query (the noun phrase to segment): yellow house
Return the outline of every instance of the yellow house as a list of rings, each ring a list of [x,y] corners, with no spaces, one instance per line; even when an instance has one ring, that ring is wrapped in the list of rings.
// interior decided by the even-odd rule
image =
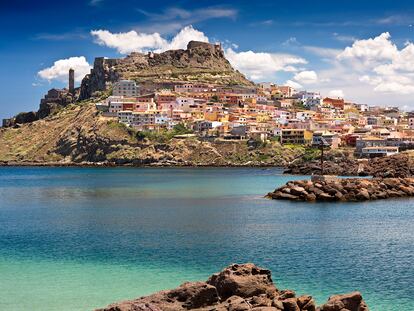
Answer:
[[[221,122],[226,123],[224,122],[229,122],[229,114],[222,114],[218,117],[218,121]]]
[[[213,111],[211,112],[205,112],[204,115],[204,119],[208,121],[218,121],[218,111]]]
[[[268,114],[260,113],[258,114],[257,114],[256,118],[256,122],[261,123],[262,123],[266,122],[270,120],[270,116]]]
[[[313,136],[313,132],[303,129],[282,129],[281,132],[281,143],[284,144],[309,144],[312,140]]]

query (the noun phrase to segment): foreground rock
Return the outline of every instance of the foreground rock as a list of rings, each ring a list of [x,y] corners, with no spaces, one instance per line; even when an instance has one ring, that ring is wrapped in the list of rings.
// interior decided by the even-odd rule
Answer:
[[[414,196],[414,178],[374,178],[370,179],[362,178],[341,178],[326,176],[315,176],[310,180],[306,180],[292,181],[268,194],[268,198],[283,200],[310,201],[363,201],[401,197],[409,197]]]
[[[359,291],[343,295],[337,295],[330,297],[327,303],[317,308],[312,297],[307,295],[296,297],[295,292],[288,290],[278,290],[272,280],[270,271],[250,264],[236,264],[229,266],[219,273],[213,275],[205,282],[193,282],[185,283],[173,290],[163,291],[145,297],[113,304],[96,311],[178,311],[182,310],[217,311],[294,311],[369,311]]]

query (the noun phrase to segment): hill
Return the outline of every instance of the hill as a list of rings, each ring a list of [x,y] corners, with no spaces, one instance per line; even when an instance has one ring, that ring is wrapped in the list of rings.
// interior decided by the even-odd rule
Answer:
[[[146,54],[133,52],[125,58],[115,59],[108,59],[101,57],[95,59],[93,68],[90,73],[82,81],[80,92],[80,100],[90,98],[96,91],[104,91],[109,83],[115,82],[120,79],[132,79],[151,89],[155,86],[159,86],[190,82],[198,82],[222,85],[232,85],[253,86],[253,83],[245,78],[242,74],[234,69],[225,57],[220,45],[215,45],[207,43],[194,41],[190,41],[187,46],[187,50],[170,50],[159,54],[150,52]]]
[[[38,165],[48,164],[61,165],[78,165],[102,163],[108,165],[162,165],[195,166],[200,165],[223,166],[240,166],[269,165],[280,166],[285,165],[303,152],[303,147],[282,147],[279,143],[275,142],[250,146],[244,141],[207,141],[194,137],[182,139],[172,137],[179,132],[172,131],[162,134],[143,134],[134,131],[117,122],[115,118],[103,117],[92,102],[88,102],[80,104],[71,104],[54,114],[43,119],[13,127],[0,129],[0,161],[4,165],[29,165],[33,164]]]

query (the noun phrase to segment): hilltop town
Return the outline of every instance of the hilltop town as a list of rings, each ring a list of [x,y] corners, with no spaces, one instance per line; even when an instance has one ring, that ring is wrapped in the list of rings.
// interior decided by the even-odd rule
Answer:
[[[79,88],[74,87],[74,70],[69,71],[68,89],[51,89],[41,101],[39,111],[22,113],[13,118],[3,120],[3,131],[0,138],[13,137],[12,133],[4,134],[7,129],[19,129],[23,125],[56,118],[65,110],[74,109],[73,105],[78,105],[91,114],[90,118],[99,118],[100,124],[117,124],[137,140],[148,139],[196,139],[209,142],[241,142],[249,147],[262,146],[267,143],[273,144],[272,150],[268,150],[266,155],[259,155],[263,160],[279,146],[281,151],[288,146],[301,146],[301,151],[290,155],[288,162],[301,155],[305,149],[318,148],[322,145],[331,149],[347,150],[349,154],[359,158],[370,158],[388,156],[414,148],[414,114],[401,111],[398,107],[380,107],[350,102],[343,98],[324,97],[317,91],[299,91],[287,85],[279,85],[268,82],[255,84],[249,81],[241,74],[233,70],[224,56],[221,46],[191,41],[186,50],[169,51],[159,54],[149,54],[133,53],[124,59],[112,60],[97,58],[91,73],[84,78]],[[59,137],[54,138],[51,154],[59,150],[62,139],[71,135],[59,132]],[[0,157],[3,161],[12,160],[18,161],[9,147],[7,156]],[[100,161],[109,159],[87,155],[81,161]]]

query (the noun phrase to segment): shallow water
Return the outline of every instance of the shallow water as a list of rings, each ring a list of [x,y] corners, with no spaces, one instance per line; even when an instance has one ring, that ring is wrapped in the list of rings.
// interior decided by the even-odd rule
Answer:
[[[171,169],[163,168],[140,169],[130,168],[0,168],[0,310],[90,310],[118,300],[132,298],[159,290],[174,287],[187,280],[202,280],[232,262],[253,262],[272,270],[274,280],[279,288],[294,288],[299,294],[310,293],[322,304],[330,294],[360,290],[373,311],[414,310],[414,199],[390,200],[364,203],[311,204],[267,200],[262,196],[288,180],[306,178],[280,175],[278,169],[230,168]]]

